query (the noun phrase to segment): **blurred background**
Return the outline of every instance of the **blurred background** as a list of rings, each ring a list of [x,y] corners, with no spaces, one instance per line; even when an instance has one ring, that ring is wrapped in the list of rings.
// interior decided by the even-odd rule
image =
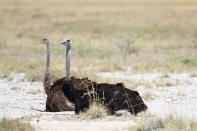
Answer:
[[[197,66],[197,1],[193,0],[103,0],[39,0],[0,0],[0,69],[1,77],[8,77],[11,72],[17,73],[21,72],[25,72],[29,81],[42,81],[45,71],[46,47],[38,43],[42,37],[50,37],[52,41],[51,46],[51,68],[54,79],[64,76],[65,51],[65,47],[60,45],[60,40],[65,37],[72,38],[72,50],[71,67],[72,75],[94,77],[95,72],[126,71],[137,73],[154,72],[160,72],[165,73],[172,72],[183,72],[196,70]]]

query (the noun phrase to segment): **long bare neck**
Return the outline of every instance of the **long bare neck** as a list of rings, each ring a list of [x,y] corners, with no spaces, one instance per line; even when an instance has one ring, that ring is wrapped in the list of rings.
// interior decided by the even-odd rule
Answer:
[[[47,48],[47,52],[46,63],[46,72],[43,85],[44,87],[44,89],[47,95],[50,93],[51,85],[50,70],[50,45],[48,45],[51,43],[46,44]]]
[[[70,80],[70,55],[71,51],[70,48],[71,50],[71,45],[67,45],[66,50],[66,77],[65,78],[66,80]]]
[[[46,76],[49,77],[50,77],[50,44],[48,44],[50,43],[46,44],[47,48],[47,52],[46,65]]]

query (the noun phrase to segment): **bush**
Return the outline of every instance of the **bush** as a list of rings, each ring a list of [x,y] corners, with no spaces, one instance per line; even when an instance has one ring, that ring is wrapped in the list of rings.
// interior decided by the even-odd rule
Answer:
[[[178,59],[180,63],[183,63],[185,65],[196,66],[197,64],[197,57],[176,57],[176,59]]]

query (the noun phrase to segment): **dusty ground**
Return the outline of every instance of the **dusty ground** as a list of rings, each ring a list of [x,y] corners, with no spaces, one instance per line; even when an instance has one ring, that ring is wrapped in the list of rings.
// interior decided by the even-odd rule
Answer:
[[[133,74],[130,72],[120,72],[110,73],[107,72],[103,73],[97,73],[98,76],[107,77],[112,77],[116,78],[132,80],[141,81],[150,81],[150,83],[159,83],[157,86],[153,84],[148,88],[143,85],[138,85],[137,90],[142,94],[149,92],[150,94],[149,98],[145,100],[145,101],[149,108],[148,112],[137,115],[139,116],[124,115],[119,117],[111,116],[107,116],[106,118],[93,120],[87,119],[81,116],[75,116],[73,112],[66,112],[52,113],[42,112],[45,108],[45,102],[46,96],[43,90],[42,83],[38,82],[33,83],[27,82],[20,82],[23,80],[24,74],[12,74],[14,79],[10,81],[3,79],[0,80],[0,119],[4,116],[14,118],[23,118],[31,121],[31,123],[37,128],[35,129],[43,131],[47,130],[51,131],[56,130],[78,130],[82,131],[93,130],[102,130],[106,131],[113,130],[126,130],[127,127],[132,124],[135,124],[139,118],[146,119],[147,113],[155,114],[160,117],[164,117],[168,114],[175,114],[181,117],[185,117],[197,120],[197,112],[196,114],[197,106],[197,77],[191,77],[190,74],[192,73],[173,74],[169,74],[166,76],[162,74],[157,73],[153,74]],[[167,81],[169,83],[164,86],[161,84]]]

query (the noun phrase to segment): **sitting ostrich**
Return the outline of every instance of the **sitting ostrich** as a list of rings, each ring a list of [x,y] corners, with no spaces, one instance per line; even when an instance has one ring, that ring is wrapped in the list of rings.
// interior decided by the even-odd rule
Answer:
[[[65,78],[62,78],[57,80],[53,82],[51,82],[50,67],[50,39],[48,38],[43,38],[41,41],[42,44],[46,45],[47,49],[46,66],[46,72],[43,85],[45,92],[47,95],[46,107],[46,111],[52,112],[69,111],[74,111],[74,104],[70,102],[66,96],[64,94],[61,88],[62,83]]]
[[[94,101],[96,95],[97,102],[98,102],[105,105],[104,106],[108,109],[109,113],[113,114],[116,112],[114,111],[123,110],[128,110],[131,114],[135,114],[135,115],[140,112],[144,111],[148,108],[147,107],[140,96],[138,92],[130,90],[130,89],[123,87],[125,86],[121,83],[114,84],[102,83],[98,84],[89,80],[86,78],[82,79],[78,79],[74,77],[70,77],[70,58],[71,40],[68,38],[66,38],[60,43],[66,46],[66,76],[62,83],[62,89],[65,95],[71,102],[75,103],[75,112],[77,115],[80,111],[84,111],[85,109],[89,108],[90,104]],[[90,93],[93,92],[95,93]]]

